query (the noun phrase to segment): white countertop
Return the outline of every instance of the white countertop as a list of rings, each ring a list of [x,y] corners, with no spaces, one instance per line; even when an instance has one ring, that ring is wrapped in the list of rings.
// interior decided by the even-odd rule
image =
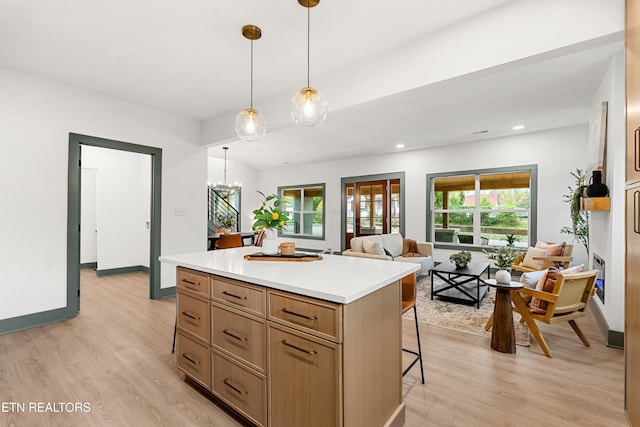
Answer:
[[[419,264],[404,262],[396,262],[336,255],[322,254],[323,260],[307,262],[253,261],[243,259],[244,255],[260,252],[260,247],[246,247],[176,255],[160,256],[159,261],[184,267],[294,293],[337,303],[347,304],[373,292],[396,280],[400,279],[418,270]]]

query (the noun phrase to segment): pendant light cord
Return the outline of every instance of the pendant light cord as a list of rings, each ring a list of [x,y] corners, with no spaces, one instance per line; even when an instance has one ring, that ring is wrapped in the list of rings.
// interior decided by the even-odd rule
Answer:
[[[250,67],[250,107],[253,111],[253,39],[251,39],[251,45],[250,50],[251,54]],[[225,158],[226,156],[226,150],[225,152]]]
[[[309,79],[310,69],[310,8],[308,4],[307,7],[307,59],[307,87],[310,87],[310,77]]]
[[[224,186],[227,187],[227,153],[228,147],[223,147],[224,153]]]

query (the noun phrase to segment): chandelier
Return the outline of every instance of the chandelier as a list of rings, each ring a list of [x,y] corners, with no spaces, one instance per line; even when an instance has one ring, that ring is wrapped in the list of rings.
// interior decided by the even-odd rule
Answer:
[[[242,188],[242,184],[237,182],[233,184],[227,184],[227,155],[228,147],[224,146],[226,147],[222,147],[224,151],[224,182],[219,181],[217,184],[211,186],[213,190],[217,192],[221,196],[228,200],[231,195],[239,192]]]

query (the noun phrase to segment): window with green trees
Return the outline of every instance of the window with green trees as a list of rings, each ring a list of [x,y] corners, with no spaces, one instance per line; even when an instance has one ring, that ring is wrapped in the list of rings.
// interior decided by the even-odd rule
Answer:
[[[324,220],[324,198],[325,188],[324,184],[313,184],[300,186],[279,187],[278,191],[282,202],[282,207],[283,211],[287,212],[290,219],[285,225],[281,231],[281,235],[299,238],[324,239],[324,231],[325,227]]]
[[[531,238],[532,211],[532,183],[536,176],[534,165],[521,168],[508,168],[429,175],[428,180],[430,191],[428,195],[431,207],[429,222],[429,232],[432,240],[438,244],[463,245],[487,245],[500,246],[505,245],[527,247]]]

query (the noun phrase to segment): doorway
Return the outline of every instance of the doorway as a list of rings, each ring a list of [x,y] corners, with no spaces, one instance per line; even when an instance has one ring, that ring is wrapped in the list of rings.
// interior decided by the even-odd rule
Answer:
[[[349,249],[351,237],[392,233],[394,232],[404,233],[404,172],[396,173],[344,178],[342,180],[342,250]]]
[[[91,146],[144,154],[149,154],[151,158],[151,184],[149,238],[149,297],[154,300],[174,294],[174,288],[160,289],[160,263],[158,259],[160,255],[161,217],[161,188],[162,166],[162,150],[158,148],[145,146],[90,136],[69,133],[68,191],[67,251],[67,318],[76,316],[80,308],[80,279],[81,191],[81,146]]]

